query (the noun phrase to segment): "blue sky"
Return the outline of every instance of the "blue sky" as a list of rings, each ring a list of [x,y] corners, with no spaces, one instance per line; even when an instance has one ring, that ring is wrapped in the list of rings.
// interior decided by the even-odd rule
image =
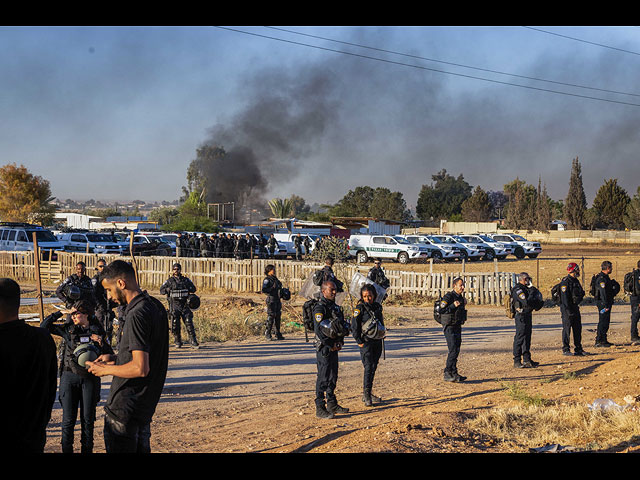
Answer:
[[[486,190],[498,190],[517,177],[537,186],[539,176],[554,199],[566,197],[572,158],[580,158],[588,202],[606,179],[615,178],[632,196],[640,184],[637,165],[640,142],[640,29],[636,27],[492,27],[279,27],[146,27],[0,27],[0,152],[3,163],[19,163],[50,181],[53,195],[60,198],[112,200],[174,200],[180,196],[188,165],[203,142],[215,142],[228,149],[251,149],[265,188],[256,194],[268,198],[300,195],[310,203],[333,203],[358,185],[384,186],[402,192],[409,206],[414,206],[421,186],[442,169]]]

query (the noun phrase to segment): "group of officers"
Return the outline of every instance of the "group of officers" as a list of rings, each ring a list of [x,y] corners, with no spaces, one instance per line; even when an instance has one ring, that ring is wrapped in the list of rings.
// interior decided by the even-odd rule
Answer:
[[[101,281],[101,274],[107,265],[105,259],[98,259],[96,273],[92,278],[88,276],[85,262],[77,262],[75,273],[65,279],[56,290],[56,294],[64,303],[64,308],[46,317],[40,325],[52,334],[61,338],[60,367],[59,400],[63,410],[61,443],[63,453],[73,453],[74,429],[80,406],[81,434],[81,453],[92,453],[96,406],[100,399],[100,377],[90,374],[83,362],[88,351],[92,351],[95,357],[114,354],[113,341],[114,322],[119,325],[116,349],[120,342],[124,326],[124,311],[127,305],[117,305],[108,296]],[[199,298],[195,296],[196,288],[192,281],[182,274],[181,265],[174,262],[171,275],[160,289],[160,293],[167,296],[169,317],[176,347],[182,347],[181,320],[185,325],[190,345],[195,348],[199,347],[193,322],[193,309],[199,308]]]

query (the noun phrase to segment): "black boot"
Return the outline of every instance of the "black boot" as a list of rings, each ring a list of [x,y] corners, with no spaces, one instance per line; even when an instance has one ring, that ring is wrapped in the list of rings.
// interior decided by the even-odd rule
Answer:
[[[323,401],[323,403],[316,403],[316,416],[317,418],[330,419],[334,418],[334,414],[328,411],[325,406]]]
[[[327,409],[330,413],[335,415],[336,413],[345,414],[349,412],[349,409],[341,406],[336,401],[334,402],[328,402],[327,405]]]
[[[175,338],[174,345],[177,348],[181,348],[182,346],[181,335],[178,331],[178,333],[174,334],[174,340]]]

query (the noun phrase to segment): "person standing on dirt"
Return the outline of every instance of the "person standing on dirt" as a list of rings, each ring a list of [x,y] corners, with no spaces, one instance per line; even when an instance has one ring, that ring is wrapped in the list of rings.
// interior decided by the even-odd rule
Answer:
[[[337,291],[336,285],[332,281],[323,282],[321,289],[322,295],[313,310],[316,356],[317,364],[316,395],[315,399],[316,409],[316,417],[321,418],[332,418],[338,413],[348,413],[348,409],[339,405],[335,394],[338,376],[338,353],[344,344],[344,337],[349,333],[341,307],[335,303],[335,299]]]
[[[0,383],[3,389],[0,398],[0,410],[2,417],[0,424],[0,450],[6,459],[6,464],[12,459],[11,454],[23,454],[43,453],[46,442],[46,429],[50,420],[57,389],[57,366],[56,345],[50,334],[44,329],[29,325],[19,316],[20,302],[20,285],[11,278],[0,278]]]
[[[196,288],[192,281],[187,277],[182,275],[181,264],[174,263],[172,269],[172,276],[160,287],[160,293],[167,296],[169,307],[169,315],[171,319],[171,331],[174,336],[175,346],[178,348],[182,347],[181,330],[181,319],[184,323],[189,337],[190,344],[194,347],[198,347],[199,343],[197,342],[195,328],[193,322],[193,313],[188,303],[188,296],[196,292]]]
[[[516,328],[513,345],[514,368],[534,368],[540,365],[531,359],[532,313],[533,311],[542,307],[542,297],[540,293],[531,283],[531,278],[527,272],[519,273],[518,282],[513,288],[511,292],[511,297],[515,314],[514,319]]]
[[[268,250],[268,258],[272,259],[275,258],[275,252],[279,245],[274,235],[275,234],[271,234],[268,240],[266,245]]]
[[[594,276],[592,280],[593,291],[596,302],[599,317],[595,342],[595,347],[610,347],[613,345],[608,340],[607,336],[610,324],[611,311],[615,297],[620,291],[620,285],[615,279],[611,279],[609,275],[611,274],[613,267],[611,261],[603,261],[601,265],[601,272]]]
[[[382,305],[376,301],[377,292],[374,286],[370,284],[364,284],[360,292],[360,300],[353,312],[352,329],[352,335],[358,345],[362,362],[364,367],[363,388],[363,395],[362,399],[365,405],[369,407],[376,403],[380,403],[382,399],[372,393],[372,389],[374,378],[383,349],[384,323]]]
[[[578,265],[572,262],[567,265],[567,274],[560,283],[560,304],[562,319],[562,345],[563,355],[571,356],[570,341],[570,337],[573,333],[574,351],[573,356],[583,356],[587,355],[582,346],[582,333],[581,314],[579,305],[585,296],[585,292],[579,281],[580,269]]]
[[[60,370],[59,400],[63,411],[61,430],[62,453],[74,453],[74,428],[77,420],[78,406],[80,406],[81,436],[81,453],[88,454],[93,453],[94,439],[94,424],[96,417],[96,408],[100,398],[101,379],[89,373],[84,365],[79,364],[76,355],[76,348],[87,345],[94,350],[96,357],[105,354],[113,354],[113,350],[107,341],[106,333],[102,325],[94,315],[94,306],[88,300],[78,300],[68,312],[68,317],[62,325],[54,323],[62,317],[65,312],[59,311],[53,313],[44,319],[41,326],[52,334],[60,337],[64,340]]]
[[[462,338],[461,333],[462,326],[466,321],[467,316],[466,305],[466,300],[463,295],[465,288],[465,284],[462,278],[458,277],[453,280],[453,290],[445,294],[440,301],[441,322],[443,326],[443,332],[447,343],[448,353],[444,374],[444,380],[456,383],[463,382],[467,377],[462,376],[458,373],[457,362],[460,351]]]
[[[379,259],[374,260],[374,267],[371,268],[368,273],[367,278],[377,284],[384,289],[388,289],[390,285],[390,281],[386,276],[381,266],[382,261]]]
[[[344,290],[344,283],[338,280],[333,271],[334,258],[328,255],[325,259],[325,264],[323,268],[319,270],[319,274],[322,279],[320,285],[325,282],[332,282],[336,287],[338,293],[343,292]]]
[[[637,268],[626,274],[624,284],[624,290],[629,294],[631,311],[631,324],[630,333],[632,345],[640,345],[640,337],[638,333],[638,322],[640,319],[640,260],[637,263]]]
[[[276,275],[276,270],[274,265],[270,264],[265,267],[265,278],[262,285],[262,293],[266,294],[267,319],[265,326],[265,338],[268,340],[273,340],[272,332],[275,333],[275,340],[285,340],[280,331],[282,306],[281,297],[282,284]]]
[[[96,275],[92,278],[92,282],[94,289],[94,296],[96,303],[95,315],[105,331],[107,343],[111,346],[113,333],[113,321],[115,317],[113,310],[113,306],[110,302],[104,289],[101,283],[101,273],[108,263],[102,258],[97,261],[96,270]]]
[[[102,283],[109,297],[120,305],[126,305],[124,328],[117,355],[102,355],[93,362],[86,362],[89,372],[100,377],[107,375],[113,376],[110,393],[105,406],[104,440],[107,453],[150,453],[151,421],[163,389],[168,367],[169,340],[167,312],[162,303],[141,289],[137,282],[134,269],[131,264],[121,260],[115,260],[104,269]]]

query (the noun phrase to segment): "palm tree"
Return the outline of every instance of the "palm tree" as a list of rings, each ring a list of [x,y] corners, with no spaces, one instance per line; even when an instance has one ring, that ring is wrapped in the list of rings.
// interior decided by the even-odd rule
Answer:
[[[275,198],[268,202],[270,208],[275,218],[286,218],[291,215],[292,207],[292,203],[290,199],[285,199]]]

